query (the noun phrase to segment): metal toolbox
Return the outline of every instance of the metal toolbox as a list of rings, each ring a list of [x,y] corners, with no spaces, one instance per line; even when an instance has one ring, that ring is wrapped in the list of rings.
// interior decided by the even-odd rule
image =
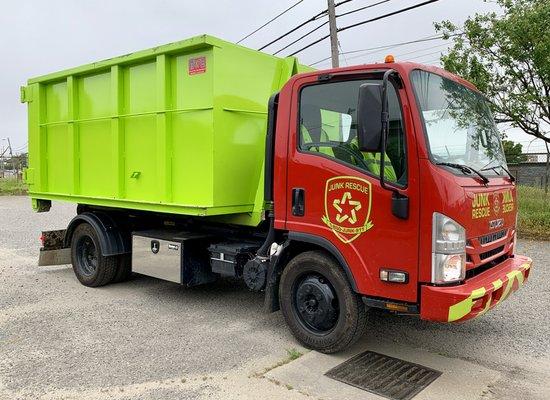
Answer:
[[[211,271],[206,243],[208,236],[183,232],[172,232],[149,230],[151,231],[140,231],[132,233],[132,270],[137,273],[190,286],[206,283],[213,281],[216,277]]]

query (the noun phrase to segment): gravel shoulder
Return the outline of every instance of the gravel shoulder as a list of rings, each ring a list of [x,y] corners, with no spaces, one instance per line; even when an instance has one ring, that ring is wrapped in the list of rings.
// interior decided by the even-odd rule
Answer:
[[[73,205],[55,204],[50,213],[34,214],[26,197],[0,197],[0,399],[118,399],[273,398],[298,399],[312,398],[293,388],[265,379],[263,372],[288,359],[287,350],[299,347],[287,329],[280,313],[267,315],[262,312],[262,295],[251,292],[241,285],[226,281],[204,287],[185,289],[175,284],[139,276],[129,282],[93,289],[80,286],[69,267],[36,267],[40,230],[64,228],[75,213]],[[502,379],[492,382],[481,396],[486,399],[501,398],[538,399],[550,398],[550,308],[549,298],[550,278],[546,272],[550,263],[550,242],[521,240],[518,251],[533,258],[534,265],[528,284],[496,309],[477,320],[458,325],[427,323],[411,317],[395,316],[373,311],[369,314],[370,330],[363,342],[392,342],[397,345],[471,362],[501,372]]]

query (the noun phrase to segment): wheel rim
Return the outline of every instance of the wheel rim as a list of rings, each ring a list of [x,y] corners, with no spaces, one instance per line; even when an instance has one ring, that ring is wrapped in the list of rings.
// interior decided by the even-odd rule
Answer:
[[[308,274],[298,281],[294,291],[294,310],[299,320],[306,329],[317,334],[325,334],[331,331],[337,325],[339,314],[339,305],[337,296],[333,287],[327,279],[319,274]]]
[[[92,276],[96,272],[98,264],[97,249],[92,239],[88,236],[83,236],[79,241],[77,245],[78,267],[81,273],[86,276]]]

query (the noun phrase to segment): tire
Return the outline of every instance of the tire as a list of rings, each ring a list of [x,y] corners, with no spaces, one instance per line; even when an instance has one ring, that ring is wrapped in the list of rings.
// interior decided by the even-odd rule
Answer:
[[[286,322],[296,339],[304,346],[325,353],[334,353],[342,350],[350,346],[363,336],[366,330],[366,308],[361,299],[352,289],[342,268],[332,257],[321,251],[310,251],[301,254],[292,259],[283,271],[280,283],[279,298],[282,312]]]
[[[112,281],[117,271],[117,256],[113,256],[105,257],[101,255],[100,243],[96,232],[92,226],[86,223],[82,223],[75,228],[72,238],[71,245],[71,258],[74,272],[78,280],[84,285],[90,287],[97,287],[106,285]]]
[[[124,254],[119,256],[118,255],[117,264],[117,269],[114,277],[112,281],[113,283],[117,283],[124,282],[129,280],[132,274],[131,261],[131,254]]]

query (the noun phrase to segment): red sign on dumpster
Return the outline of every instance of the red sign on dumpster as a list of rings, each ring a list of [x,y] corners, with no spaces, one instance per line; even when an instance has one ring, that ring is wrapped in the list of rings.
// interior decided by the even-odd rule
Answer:
[[[202,73],[206,72],[206,58],[207,57],[203,56],[202,57],[192,58],[189,59],[188,67],[188,71],[189,75],[199,74]]]

